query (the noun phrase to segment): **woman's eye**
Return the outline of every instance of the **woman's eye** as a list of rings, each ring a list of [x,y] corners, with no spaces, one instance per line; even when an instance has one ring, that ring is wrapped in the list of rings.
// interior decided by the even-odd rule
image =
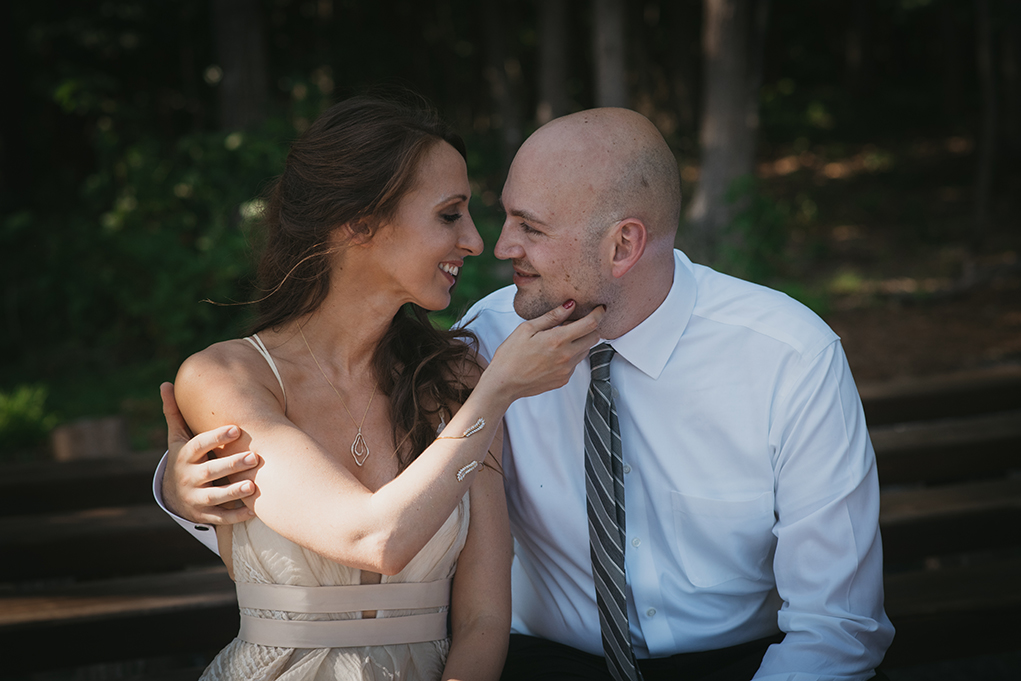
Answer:
[[[446,222],[451,224],[456,222],[462,217],[461,213],[445,213],[441,214],[441,218]]]

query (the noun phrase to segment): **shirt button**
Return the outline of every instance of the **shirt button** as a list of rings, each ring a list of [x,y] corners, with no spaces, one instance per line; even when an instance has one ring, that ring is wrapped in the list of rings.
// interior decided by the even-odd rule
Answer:
[[[633,547],[639,547],[641,543],[641,539],[637,537],[634,537],[631,543]]]
[[[623,473],[628,475],[631,471],[631,467],[629,465],[625,464],[623,467]]]
[[[650,618],[655,616],[657,612],[655,608],[649,608],[646,613],[649,618],[650,616]]]

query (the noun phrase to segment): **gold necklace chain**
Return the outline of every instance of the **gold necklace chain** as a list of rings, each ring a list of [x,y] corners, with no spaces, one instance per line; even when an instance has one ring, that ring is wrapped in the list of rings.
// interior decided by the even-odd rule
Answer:
[[[323,377],[337,395],[349,416],[358,429],[350,450],[353,458],[357,466],[362,467],[370,454],[369,448],[362,434],[362,427],[378,386],[374,384],[373,389],[360,423],[356,422],[345,401],[333,383],[327,376],[321,365],[311,349],[299,325],[299,332],[312,358]]]

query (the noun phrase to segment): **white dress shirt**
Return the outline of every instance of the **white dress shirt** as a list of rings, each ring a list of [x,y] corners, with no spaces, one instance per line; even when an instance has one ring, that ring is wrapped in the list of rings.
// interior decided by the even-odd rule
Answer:
[[[677,250],[673,286],[661,306],[633,330],[610,342],[617,352],[610,369],[622,436],[626,503],[626,565],[630,629],[638,658],[727,647],[784,631],[784,642],[769,649],[755,679],[868,679],[892,640],[893,628],[883,610],[882,553],[878,525],[879,496],[875,460],[857,391],[837,336],[813,312],[782,294],[693,264]],[[513,631],[563,643],[596,655],[603,655],[590,558],[584,477],[583,413],[590,372],[586,359],[564,388],[514,402],[507,414],[503,461],[515,551],[513,574]],[[466,315],[487,360],[521,321],[513,309],[514,287],[503,288],[480,301]]]

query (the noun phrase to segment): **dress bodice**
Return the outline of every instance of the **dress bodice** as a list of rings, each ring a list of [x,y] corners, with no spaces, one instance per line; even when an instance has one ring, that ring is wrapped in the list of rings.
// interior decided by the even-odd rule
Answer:
[[[440,678],[449,648],[449,638],[410,643],[350,647],[338,640],[337,647],[293,648],[262,645],[236,638],[213,659],[201,680],[246,679],[301,681],[335,680],[380,681],[435,681]],[[315,600],[315,587],[338,587],[361,584],[361,570],[332,561],[279,535],[257,517],[232,527],[232,562],[235,580],[238,584],[279,585],[311,588],[310,599]],[[381,585],[439,582],[453,578],[459,555],[466,541],[470,514],[468,492],[435,534],[398,574],[381,577]],[[242,608],[240,615],[266,620],[309,621],[362,619],[363,611],[318,613]],[[447,611],[449,605],[411,610],[376,609],[375,618],[394,618]],[[250,342],[271,365],[283,391],[284,386],[272,358],[256,335]],[[313,510],[308,517],[308,523],[317,522]]]

